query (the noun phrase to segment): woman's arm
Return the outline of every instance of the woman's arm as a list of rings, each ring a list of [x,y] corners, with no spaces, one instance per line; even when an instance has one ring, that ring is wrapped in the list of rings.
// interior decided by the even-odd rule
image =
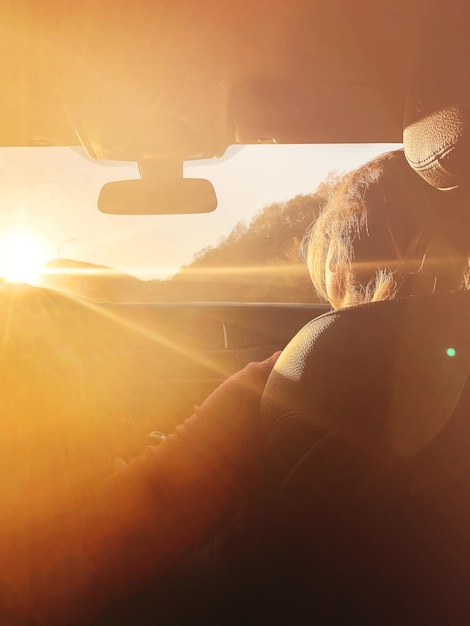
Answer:
[[[86,551],[94,566],[93,584],[98,595],[105,601],[113,597],[128,585],[160,573],[188,554],[214,532],[227,515],[255,492],[258,481],[258,465],[265,436],[258,414],[260,401],[266,382],[279,354],[277,353],[262,363],[251,363],[216,389],[185,423],[156,447],[148,447],[145,454],[135,459],[114,474],[98,489],[85,525],[85,541]]]

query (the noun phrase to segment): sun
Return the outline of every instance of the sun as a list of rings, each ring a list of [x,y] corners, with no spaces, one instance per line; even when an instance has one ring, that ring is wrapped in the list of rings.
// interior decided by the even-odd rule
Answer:
[[[17,227],[3,234],[0,238],[0,277],[10,282],[23,282],[35,285],[41,273],[43,265],[49,260],[50,256],[47,251],[47,246],[45,241],[41,237],[33,231],[22,227]]]

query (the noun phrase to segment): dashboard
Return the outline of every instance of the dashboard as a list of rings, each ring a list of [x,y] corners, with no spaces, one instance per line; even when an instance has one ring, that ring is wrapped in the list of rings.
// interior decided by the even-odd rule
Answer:
[[[116,457],[131,458],[149,442],[148,436],[153,430],[169,433],[192,414],[194,405],[200,404],[223,380],[253,360],[262,360],[284,347],[307,322],[328,310],[328,305],[298,304],[96,304],[48,289],[5,284],[0,293],[0,322],[3,340],[2,363],[4,372],[8,372],[8,384],[1,401],[7,414],[13,417],[12,422],[33,424],[45,411],[40,409],[46,402],[52,429],[67,427],[68,432],[80,431],[85,448],[89,439],[100,437],[105,439],[110,459]]]

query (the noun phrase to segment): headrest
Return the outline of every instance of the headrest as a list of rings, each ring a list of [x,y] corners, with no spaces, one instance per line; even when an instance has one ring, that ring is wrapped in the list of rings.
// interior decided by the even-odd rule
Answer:
[[[470,291],[457,292],[379,302],[325,314],[306,325],[283,351],[268,381],[261,405],[262,415],[271,430],[287,419],[310,420],[324,432],[335,432],[345,436],[354,444],[378,453],[401,457],[413,455],[433,440],[453,415],[466,385],[470,368],[470,335],[468,325],[470,317]]]
[[[470,146],[469,131],[470,91],[470,4],[465,0],[434,0],[427,3],[421,31],[418,37],[415,64],[411,76],[404,123],[404,146],[406,156],[412,168],[433,186],[442,189],[453,189],[469,183],[469,150]]]

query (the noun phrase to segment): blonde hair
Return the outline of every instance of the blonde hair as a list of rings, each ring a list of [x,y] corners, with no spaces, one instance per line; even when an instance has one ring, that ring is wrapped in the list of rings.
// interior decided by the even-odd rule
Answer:
[[[468,260],[470,249],[469,211],[458,203],[451,207],[443,205],[445,194],[433,188],[416,174],[408,164],[401,149],[381,155],[349,174],[335,192],[313,225],[308,237],[307,261],[311,278],[319,295],[337,308],[407,295],[413,295],[470,287]]]

